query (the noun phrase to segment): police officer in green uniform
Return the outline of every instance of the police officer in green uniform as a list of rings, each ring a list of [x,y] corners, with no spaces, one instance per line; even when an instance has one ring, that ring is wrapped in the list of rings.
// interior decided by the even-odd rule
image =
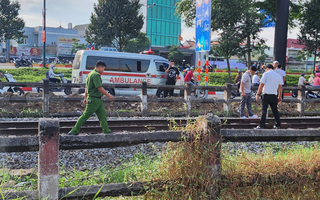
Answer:
[[[97,115],[104,134],[112,133],[108,126],[107,120],[106,117],[106,112],[105,108],[101,99],[103,95],[106,95],[112,102],[115,98],[107,92],[105,90],[102,86],[102,80],[100,76],[100,74],[104,72],[106,65],[103,61],[98,61],[95,66],[95,69],[91,71],[86,79],[86,84],[85,97],[83,101],[83,102],[86,106],[85,110],[81,117],[80,117],[75,125],[69,133],[69,135],[78,135],[81,127],[93,114],[94,112]]]

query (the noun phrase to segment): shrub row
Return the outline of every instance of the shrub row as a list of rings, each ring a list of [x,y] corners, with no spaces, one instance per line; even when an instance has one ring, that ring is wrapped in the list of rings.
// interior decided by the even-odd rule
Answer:
[[[20,68],[16,69],[0,69],[0,72],[5,73],[6,71],[12,75],[14,79],[18,82],[39,82],[43,79],[46,78],[46,72],[50,69],[42,68]],[[69,79],[71,78],[72,70],[70,69],[54,69],[54,73],[59,74],[59,73],[63,73],[65,76],[65,78]],[[0,78],[1,81],[6,81],[5,78]]]
[[[9,74],[10,73],[17,82],[39,82],[46,77],[46,73],[49,69],[41,68],[20,68],[18,69],[1,69],[0,72],[5,73],[7,70]],[[229,82],[229,77],[227,72],[223,73],[219,73],[211,72],[209,74],[209,81],[208,85],[211,86],[222,86]],[[288,75],[287,74],[286,79],[288,86],[297,85],[300,75]],[[72,70],[70,69],[56,69],[53,71],[57,74],[62,73],[64,73],[65,77],[69,79],[71,78]],[[205,85],[205,73],[201,73],[201,85]],[[238,73],[231,73],[232,80],[232,84],[233,82],[237,74]],[[305,78],[307,79],[310,77],[306,75]],[[0,80],[5,81],[3,77]]]
[[[209,80],[208,86],[222,86],[229,82],[229,77],[227,72],[223,73],[219,73],[211,72],[208,74]],[[297,85],[300,75],[286,75],[286,78],[287,86],[290,86]],[[201,85],[205,85],[205,78],[206,74],[205,73],[201,73]],[[232,81],[233,84],[235,82],[233,82],[237,74],[238,73],[231,73]],[[308,76],[306,75],[305,77],[307,81],[310,76]]]

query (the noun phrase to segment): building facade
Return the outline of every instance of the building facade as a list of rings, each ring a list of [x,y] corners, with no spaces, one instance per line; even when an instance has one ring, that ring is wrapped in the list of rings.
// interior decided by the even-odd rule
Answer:
[[[143,13],[145,17],[145,25],[142,30],[142,32],[145,32],[149,38],[152,46],[159,46],[176,45],[176,46],[180,45],[179,36],[181,33],[181,19],[175,15],[175,11],[176,7],[175,5],[179,0],[140,0],[141,4],[144,5],[142,9],[143,9]]]

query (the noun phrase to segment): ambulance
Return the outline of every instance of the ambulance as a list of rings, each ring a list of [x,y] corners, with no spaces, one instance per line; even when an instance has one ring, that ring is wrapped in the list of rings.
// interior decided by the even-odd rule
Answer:
[[[100,60],[106,63],[106,67],[104,72],[101,76],[103,83],[112,84],[140,84],[145,81],[149,85],[165,85],[166,79],[166,75],[165,71],[169,65],[169,61],[163,57],[152,55],[107,51],[80,50],[76,53],[72,68],[72,83],[85,83],[87,75],[95,68],[96,62]],[[140,95],[142,89],[138,88],[105,88],[110,94],[118,96]],[[163,97],[165,88],[161,89],[148,89],[147,94],[150,95],[155,95],[161,98]],[[85,92],[85,88],[73,88],[71,92],[80,94]],[[182,74],[180,72],[180,77],[176,84],[177,85],[184,85]],[[183,91],[175,90],[175,95],[183,95]]]

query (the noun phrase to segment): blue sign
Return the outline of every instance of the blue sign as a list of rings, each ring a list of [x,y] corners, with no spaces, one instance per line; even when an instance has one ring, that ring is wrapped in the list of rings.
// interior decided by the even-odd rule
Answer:
[[[275,22],[274,18],[271,17],[271,14],[266,12],[267,11],[261,10],[260,13],[265,15],[266,16],[264,20],[263,21],[263,27],[275,27]]]
[[[195,51],[199,52],[200,51],[210,51],[210,46],[211,26],[211,0],[196,0],[196,47]]]

